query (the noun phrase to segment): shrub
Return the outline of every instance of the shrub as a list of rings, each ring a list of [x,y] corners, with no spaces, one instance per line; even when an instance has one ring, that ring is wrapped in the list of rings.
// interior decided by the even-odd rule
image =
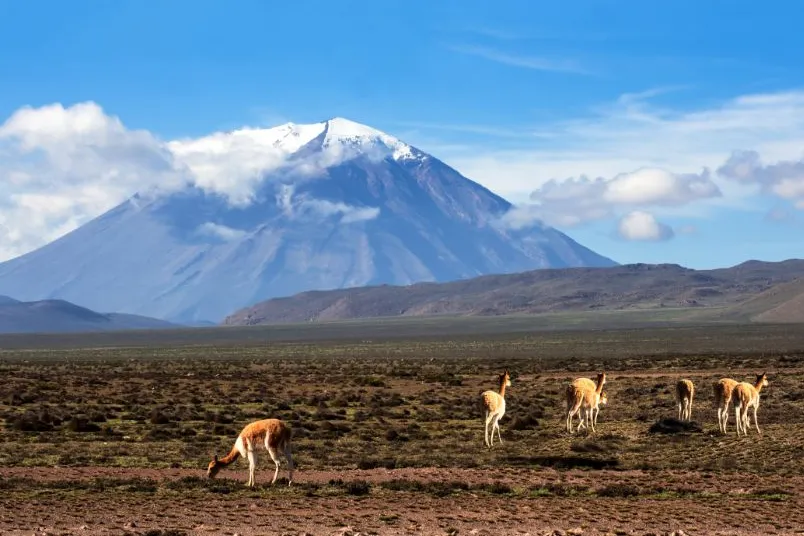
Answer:
[[[74,416],[66,423],[66,429],[72,432],[87,433],[98,432],[102,429],[96,424],[91,422],[85,417],[80,417]]]

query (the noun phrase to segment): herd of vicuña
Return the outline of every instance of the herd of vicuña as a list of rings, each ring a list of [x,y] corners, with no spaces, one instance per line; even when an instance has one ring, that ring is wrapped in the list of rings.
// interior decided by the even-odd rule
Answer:
[[[249,461],[249,475],[247,486],[254,487],[258,448],[262,445],[270,456],[276,467],[271,485],[276,481],[280,466],[279,453],[284,455],[288,464],[288,484],[292,483],[293,463],[291,452],[291,430],[282,420],[273,418],[255,421],[245,426],[237,438],[229,454],[219,459],[216,454],[208,465],[207,476],[213,479],[221,468],[230,464],[242,456]],[[736,381],[730,378],[723,378],[713,384],[714,406],[717,410],[718,427],[722,433],[726,433],[729,405],[733,402],[738,437],[742,431],[745,436],[750,425],[749,409],[753,409],[754,426],[761,435],[757,420],[757,412],[762,388],[769,384],[766,373],[757,376],[753,383]],[[606,372],[600,372],[594,381],[584,377],[575,378],[566,388],[566,429],[571,435],[573,416],[578,415],[577,432],[583,427],[594,433],[600,406],[607,404],[608,398],[603,389],[606,379]],[[493,444],[495,430],[499,443],[502,443],[499,422],[506,412],[505,390],[512,384],[510,375],[507,369],[498,376],[498,391],[488,390],[481,394],[482,405],[485,411],[485,445],[490,449]],[[695,388],[691,379],[679,379],[675,386],[675,396],[678,421],[691,421]]]
[[[757,375],[753,383],[736,381],[730,378],[722,378],[713,384],[714,406],[717,410],[718,427],[722,433],[726,433],[729,405],[734,401],[737,435],[742,432],[745,436],[750,425],[749,408],[753,409],[754,424],[759,434],[761,434],[757,419],[757,412],[762,388],[769,384],[766,373]],[[566,427],[568,432],[572,433],[572,419],[575,414],[579,414],[579,422],[576,432],[582,427],[588,427],[594,432],[600,405],[606,405],[608,398],[602,387],[606,381],[606,372],[600,372],[595,381],[583,377],[574,379],[566,388]],[[691,422],[695,387],[691,379],[679,379],[675,386],[675,399],[677,406],[677,420]]]

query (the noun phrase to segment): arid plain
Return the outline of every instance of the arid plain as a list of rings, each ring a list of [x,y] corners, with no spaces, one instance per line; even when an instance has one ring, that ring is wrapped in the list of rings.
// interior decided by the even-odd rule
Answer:
[[[0,356],[0,532],[7,534],[602,534],[804,534],[804,327],[796,325],[740,325],[526,332],[438,335],[424,327],[379,337],[354,322],[336,340],[269,341],[256,327],[233,339],[225,329],[160,335],[149,342],[144,334],[6,338]],[[269,485],[274,465],[262,454],[255,489],[246,489],[247,462],[239,460],[210,482],[204,471],[213,454],[226,454],[245,423],[265,417],[280,417],[293,427],[294,483],[288,488],[284,463],[276,486]],[[769,374],[758,411],[761,437],[752,425],[746,437],[736,437],[733,408],[725,436],[717,430],[711,383],[724,376],[747,382],[763,371]],[[608,403],[600,409],[596,433],[567,434],[564,422],[564,389],[571,379],[606,370]],[[506,392],[507,411],[500,423],[503,443],[485,449],[480,392],[495,388],[496,376],[507,367],[513,382]],[[692,424],[684,429],[657,430],[657,422],[676,416],[673,387],[682,376],[696,382]]]

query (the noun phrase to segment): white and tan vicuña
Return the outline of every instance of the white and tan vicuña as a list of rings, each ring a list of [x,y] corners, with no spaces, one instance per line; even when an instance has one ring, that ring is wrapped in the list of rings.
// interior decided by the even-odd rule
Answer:
[[[748,415],[748,409],[753,407],[753,412],[754,422],[758,433],[761,434],[757,419],[757,411],[760,399],[760,392],[764,386],[769,384],[766,374],[757,375],[753,385],[747,382],[740,382],[734,388],[733,393],[737,429],[737,435],[739,436],[741,429],[745,436],[750,423]]]
[[[291,452],[291,442],[292,434],[291,430],[282,420],[271,418],[251,422],[243,428],[229,454],[219,460],[216,453],[208,466],[207,473],[208,478],[214,478],[223,466],[227,466],[237,460],[241,456],[248,459],[249,465],[249,478],[246,486],[255,487],[255,472],[257,461],[257,456],[256,452],[261,445],[267,450],[276,467],[271,484],[276,481],[280,467],[279,453],[284,454],[288,464],[288,484],[292,483],[293,471],[294,467]]]
[[[575,414],[579,412],[579,422],[578,429],[579,431],[584,420],[589,428],[594,432],[600,403],[606,404],[607,397],[603,395],[602,389],[606,381],[606,373],[602,372],[597,374],[596,382],[586,378],[576,378],[567,386],[566,393],[566,423],[567,431],[572,433],[572,419]]]
[[[485,445],[490,448],[493,444],[494,432],[496,429],[499,442],[503,443],[500,434],[499,421],[505,413],[506,409],[505,394],[506,387],[511,386],[510,376],[507,368],[503,373],[499,375],[499,392],[488,390],[482,393],[481,397],[483,406],[485,410]],[[489,427],[491,424],[491,436],[489,436]]]
[[[600,405],[607,405],[607,394],[604,390],[600,393],[595,395],[595,405],[591,409],[593,413],[592,420],[594,426],[598,425],[597,424],[597,417],[599,413]],[[579,424],[577,429],[578,431],[582,428],[586,428],[585,420],[579,418]]]
[[[713,404],[717,411],[717,416],[719,429],[722,433],[726,433],[726,427],[728,419],[728,410],[732,397],[734,388],[739,383],[735,380],[730,378],[723,378],[713,384]]]
[[[678,412],[678,420],[683,421],[690,421],[691,417],[695,390],[693,382],[688,379],[681,379],[676,384],[675,395]]]

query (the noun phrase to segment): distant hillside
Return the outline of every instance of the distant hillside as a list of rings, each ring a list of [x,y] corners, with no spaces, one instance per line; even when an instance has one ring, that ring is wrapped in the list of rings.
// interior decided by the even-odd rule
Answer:
[[[448,283],[419,283],[407,286],[377,286],[327,291],[304,292],[290,297],[267,300],[236,312],[224,320],[225,325],[247,325],[397,316],[450,315],[493,315],[605,310],[683,308],[697,311],[709,307],[721,308],[734,317],[755,316],[781,304],[771,300],[752,313],[735,307],[782,284],[789,283],[804,275],[804,260],[793,259],[781,262],[749,261],[730,268],[710,270],[695,270],[672,264],[636,264],[602,268],[544,269],[515,274],[485,276]],[[780,309],[776,316],[786,314]],[[796,289],[804,291],[804,284]]]
[[[790,282],[776,285],[744,302],[724,310],[719,316],[724,319],[749,320],[764,322],[785,323],[804,323],[804,275],[800,278]]]
[[[5,296],[0,296],[0,333],[46,333],[107,331],[137,329],[163,329],[180,327],[176,324],[143,316],[116,313],[102,314],[62,300],[46,300],[30,302],[21,302]]]

